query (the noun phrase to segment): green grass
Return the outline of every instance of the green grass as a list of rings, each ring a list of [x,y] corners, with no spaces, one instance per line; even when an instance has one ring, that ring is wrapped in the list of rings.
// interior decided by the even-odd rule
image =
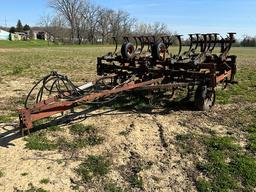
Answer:
[[[49,191],[42,188],[35,187],[32,183],[29,183],[28,185],[29,189],[25,190],[21,190],[15,187],[14,186],[14,191],[17,192],[49,192]]]
[[[29,174],[26,172],[22,173],[21,172],[21,176],[27,176]]]
[[[247,142],[247,148],[252,154],[256,154],[256,109],[255,109],[252,108],[245,111],[243,111],[244,115],[248,120],[246,121],[248,121],[242,129],[246,134]],[[241,116],[240,114],[239,116]]]
[[[152,162],[144,162],[142,158],[139,154],[136,154],[132,157],[134,158],[130,158],[126,165],[120,167],[122,177],[128,182],[131,189],[137,189],[144,190],[144,184],[143,179],[140,174],[141,171],[148,169],[152,166]]]
[[[112,47],[112,45],[105,45],[97,44],[93,45],[87,44],[80,45],[74,44],[76,45],[68,44],[65,45],[61,44],[57,44],[43,40],[31,40],[27,41],[0,41],[0,48],[32,48],[49,47],[77,47],[75,48],[84,47]]]
[[[226,90],[221,90],[220,87],[217,91],[217,98],[216,96],[217,103],[224,104],[240,102],[256,102],[256,98],[254,94],[256,90],[256,69],[255,71],[256,65],[256,48],[233,48],[232,50],[232,54],[236,54],[238,57],[237,62],[237,66],[238,70],[236,75],[235,78],[238,82],[238,84],[229,86]]]
[[[199,192],[211,192],[212,190],[211,184],[207,181],[203,179],[198,179],[196,183],[196,187],[198,191]]]
[[[2,45],[2,47],[5,47],[3,54],[0,54],[0,77],[24,77],[36,80],[44,76],[54,70],[69,76],[74,81],[82,81],[85,79],[94,79],[96,72],[96,65],[97,57],[101,56],[114,49],[113,47],[109,46],[47,46],[43,45],[43,46],[26,45],[26,42],[14,42],[14,44],[9,46],[11,49],[6,48],[8,46]],[[16,43],[20,43],[23,45],[16,45]],[[2,43],[4,43],[0,41],[0,48]]]
[[[110,162],[105,157],[101,156],[94,156],[90,155],[84,162],[80,164],[78,168],[75,170],[77,173],[82,179],[82,181],[86,182],[90,182],[93,178],[102,177],[106,175],[110,170]]]
[[[177,144],[179,147],[179,152],[182,154],[188,154],[192,153],[192,154],[196,152],[198,149],[196,140],[196,136],[195,135],[191,133],[186,133],[188,134],[180,134],[176,135],[176,140]]]
[[[84,141],[87,145],[92,146],[98,145],[103,143],[104,139],[103,137],[96,135],[93,135],[89,136],[90,137],[84,139]]]
[[[119,184],[112,182],[110,183],[105,184],[104,188],[104,192],[128,192],[128,190],[126,189],[124,189],[121,187],[117,185]]]
[[[32,134],[26,138],[25,137],[25,141],[27,141],[26,145],[25,143],[26,148],[30,149],[31,150],[38,150],[42,151],[49,150],[55,150],[57,147],[57,145],[55,144],[47,138],[45,133],[43,132],[38,132],[40,133],[36,133]]]
[[[237,155],[237,156],[233,158],[230,164],[231,166],[231,171],[238,180],[240,180],[243,185],[247,188],[255,188],[256,186],[256,161],[255,157],[253,157],[246,155]]]
[[[244,153],[239,145],[235,143],[235,139],[230,137],[220,137],[215,136],[206,138],[204,142],[206,146],[207,153],[206,154],[206,162],[201,162],[197,164],[197,169],[210,179],[207,181],[201,178],[197,179],[196,186],[199,191],[225,191],[236,190],[251,189],[256,186],[256,159],[250,155]]]
[[[9,115],[0,115],[0,123],[7,123],[12,121],[13,119],[13,117]]]
[[[63,130],[60,126],[54,125],[55,126],[51,126],[47,128],[48,131],[53,132],[59,131],[63,131]]]
[[[4,173],[1,169],[0,172],[0,178],[4,176]]]
[[[93,146],[98,145],[103,143],[104,139],[105,138],[96,135],[92,135],[94,136],[91,136],[83,138],[76,138],[72,141],[68,141],[64,138],[59,138],[56,145],[60,148],[58,149],[66,150],[64,149],[71,150],[72,150],[84,148],[88,146]]]
[[[81,135],[85,133],[91,133],[96,131],[96,127],[92,125],[91,125],[75,124],[70,127],[69,128],[71,134],[76,135]]]
[[[130,134],[131,130],[127,130],[119,132],[120,135],[124,136],[128,136]]]
[[[82,148],[88,146],[93,146],[98,145],[103,143],[104,139],[104,138],[98,135],[97,136],[97,131],[96,127],[92,125],[75,124],[70,127],[69,128],[71,134],[79,137],[77,138],[76,138],[72,144],[70,143],[71,147],[72,145],[78,148]]]
[[[27,48],[40,47],[44,47],[48,46],[48,42],[43,40],[32,40],[30,41],[0,41],[0,48]],[[49,45],[53,45],[52,43]]]
[[[136,174],[132,175],[131,176],[129,179],[129,182],[132,187],[134,188],[138,188],[143,189],[143,185],[144,186],[142,178]]]
[[[239,148],[240,147],[236,144],[234,144],[235,139],[231,137],[222,137],[212,136],[214,137],[207,138],[205,141],[206,146],[208,147],[209,151],[224,150],[228,150],[229,152],[238,150]]]
[[[51,135],[53,133],[51,132],[62,131],[64,130],[59,126],[53,126],[49,127],[43,132],[36,133],[32,135],[26,139],[27,143],[26,142],[26,147],[30,149],[43,150],[52,150],[57,149],[61,151],[72,151],[81,149],[89,146],[93,146],[98,145],[103,143],[104,139],[104,137],[98,135],[97,130],[94,126],[88,125],[87,126],[80,124],[75,124],[68,128],[73,139],[68,139],[65,137],[59,135],[59,136],[54,134],[55,139],[54,141],[50,141],[47,137],[47,135]]]
[[[47,184],[51,181],[47,178],[42,179],[40,180],[40,184]]]
[[[255,153],[256,151],[256,133],[251,133],[247,136],[249,143],[248,141],[248,145],[247,146],[250,151]]]

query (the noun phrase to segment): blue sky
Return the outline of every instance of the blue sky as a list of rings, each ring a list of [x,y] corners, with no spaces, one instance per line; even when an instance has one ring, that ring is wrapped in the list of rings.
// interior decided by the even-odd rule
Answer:
[[[171,31],[175,31],[184,35],[190,33],[201,32],[199,33],[214,32],[219,32],[223,34],[227,32],[237,32],[240,39],[245,34],[256,36],[256,0],[160,0],[91,0],[96,4],[111,8],[116,10],[120,9],[128,12],[139,21],[152,23],[158,21],[166,23]],[[12,1],[3,0],[0,4],[0,25],[5,26],[5,16],[6,18],[8,26],[15,25],[19,18],[24,24],[35,25],[39,23],[40,17],[51,12],[51,11],[47,6],[47,0],[10,0]]]

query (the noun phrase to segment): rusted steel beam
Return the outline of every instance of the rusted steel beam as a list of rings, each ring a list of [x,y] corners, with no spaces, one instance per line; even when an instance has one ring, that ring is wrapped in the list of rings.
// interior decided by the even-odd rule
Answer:
[[[225,78],[229,77],[230,79],[232,72],[231,70],[228,71],[226,71],[222,74],[216,77],[216,82],[218,83],[223,81],[224,79],[225,81]]]
[[[172,83],[157,85],[150,85],[137,88],[136,90],[143,90],[158,89],[165,89],[174,88],[187,86],[193,84],[190,82],[191,83],[187,82],[189,83]],[[199,82],[197,83],[193,83],[194,85],[199,84]]]
[[[165,78],[157,78],[159,79],[155,79],[139,83],[130,82],[130,83],[125,84],[120,87],[111,89],[112,90],[104,90],[98,93],[92,93],[81,98],[75,100],[69,101],[57,101],[57,97],[51,98],[41,102],[35,105],[30,109],[21,109],[20,112],[21,116],[21,120],[23,123],[21,129],[23,135],[24,135],[24,131],[33,127],[33,121],[34,121],[48,117],[65,111],[71,108],[80,103],[84,103],[88,102],[93,101],[96,99],[104,97],[125,91],[130,91],[132,90],[140,87],[149,85],[153,83],[159,83]]]

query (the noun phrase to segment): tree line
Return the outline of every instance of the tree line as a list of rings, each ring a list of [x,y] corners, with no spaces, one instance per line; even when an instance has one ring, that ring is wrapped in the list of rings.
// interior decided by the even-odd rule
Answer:
[[[29,25],[27,24],[26,23],[23,27],[21,20],[18,20],[15,28],[14,26],[10,27],[9,31],[10,33],[21,32],[26,32],[31,30]]]
[[[240,46],[245,47],[256,47],[256,37],[246,36],[241,40],[240,45]]]
[[[138,34],[143,35],[152,35],[171,34],[166,24],[158,22],[152,24],[140,23],[127,12],[120,10],[117,11],[107,8],[96,5],[87,0],[48,0],[48,5],[54,10],[56,14],[52,16],[52,15],[45,16],[41,18],[41,24],[50,35],[49,37],[53,38],[53,41],[68,41],[79,44],[86,43],[110,43],[113,36],[117,37],[121,37],[127,35],[134,35]]]

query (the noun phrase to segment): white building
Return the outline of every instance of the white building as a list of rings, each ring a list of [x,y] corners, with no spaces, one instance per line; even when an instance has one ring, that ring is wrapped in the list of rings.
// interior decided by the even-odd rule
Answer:
[[[1,29],[0,30],[0,40],[9,40],[9,35],[10,33]]]

